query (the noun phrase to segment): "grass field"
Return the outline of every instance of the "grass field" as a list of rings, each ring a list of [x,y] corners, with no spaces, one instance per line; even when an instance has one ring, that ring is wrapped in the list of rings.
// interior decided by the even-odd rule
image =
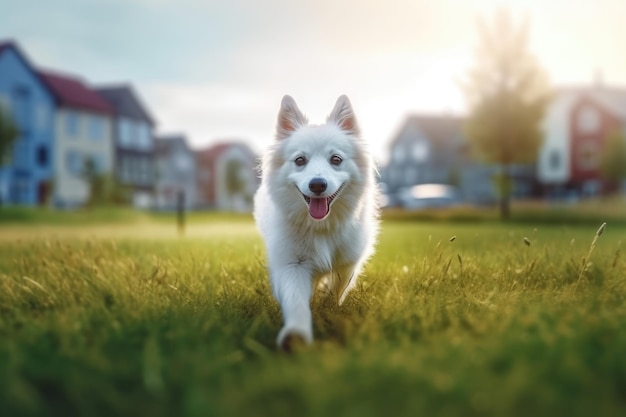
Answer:
[[[410,415],[415,416],[626,416],[626,261],[620,247],[626,235],[626,225],[609,223],[601,236],[595,236],[599,224],[555,225],[389,221],[384,223],[378,249],[359,284],[341,308],[320,297],[313,300],[316,344],[291,356],[277,351],[273,343],[282,321],[267,281],[263,247],[250,219],[238,218],[207,218],[190,224],[186,238],[177,238],[173,224],[148,218],[134,223],[49,226],[22,224],[0,226],[0,416],[42,415],[257,416],[307,415],[324,416]]]

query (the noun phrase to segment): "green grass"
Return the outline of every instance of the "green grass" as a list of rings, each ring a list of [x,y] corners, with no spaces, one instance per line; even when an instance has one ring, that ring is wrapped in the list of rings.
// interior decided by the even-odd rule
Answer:
[[[43,207],[3,206],[0,205],[0,225],[21,224],[57,224],[67,226],[72,225],[83,226],[86,224],[96,224],[105,222],[109,223],[132,222],[145,218],[146,214],[129,208],[121,207],[97,207],[89,209],[85,208],[73,210],[56,210]]]
[[[36,415],[265,416],[297,415],[524,416],[622,416],[626,411],[626,260],[620,250],[626,227],[610,224],[592,246],[598,224],[578,226],[509,224],[385,222],[377,251],[359,284],[341,308],[318,296],[313,301],[316,344],[291,356],[276,351],[274,341],[281,324],[280,310],[271,295],[265,271],[264,248],[250,219],[236,217],[193,222],[186,238],[178,238],[172,225],[160,220],[145,220],[139,225],[60,227],[49,229],[34,226],[0,227],[0,414],[4,416]]]
[[[575,204],[540,201],[513,201],[511,218],[507,221],[511,223],[541,225],[547,224],[570,225],[596,225],[606,221],[614,225],[626,225],[626,196],[612,196],[585,200]],[[499,219],[499,207],[495,205],[487,207],[465,206],[410,211],[391,209],[385,211],[384,217],[391,220],[426,221],[431,222],[435,221],[456,222],[492,222]]]
[[[151,211],[139,211],[123,206],[101,206],[64,211],[38,207],[4,206],[0,205],[0,226],[33,225],[54,225],[82,227],[86,225],[110,224],[123,225],[150,222],[164,223],[168,224],[176,221],[176,213],[172,211],[155,212]],[[538,201],[513,201],[510,223],[542,225],[547,224],[572,225],[595,225],[605,222],[626,226],[626,196],[611,196],[592,199],[587,199],[575,204]],[[487,207],[466,205],[452,207],[411,211],[388,209],[382,213],[385,220],[402,221],[453,222],[458,223],[492,222],[499,220],[499,208],[495,205]],[[200,224],[210,222],[230,222],[248,219],[248,214],[227,213],[211,211],[192,211],[185,214],[186,224]]]

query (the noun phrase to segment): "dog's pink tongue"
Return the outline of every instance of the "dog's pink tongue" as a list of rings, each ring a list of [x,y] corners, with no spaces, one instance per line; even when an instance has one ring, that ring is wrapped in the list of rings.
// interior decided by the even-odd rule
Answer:
[[[329,209],[328,198],[311,198],[309,206],[309,212],[312,217],[317,220],[321,220],[329,213]]]

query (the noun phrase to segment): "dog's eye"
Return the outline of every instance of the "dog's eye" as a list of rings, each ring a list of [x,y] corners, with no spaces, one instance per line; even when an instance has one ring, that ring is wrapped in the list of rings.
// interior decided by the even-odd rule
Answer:
[[[333,155],[330,160],[331,164],[336,165],[336,166],[341,164],[343,160],[339,155]]]
[[[299,157],[297,157],[294,161],[297,166],[304,166],[306,163],[307,162],[305,157],[301,156]]]

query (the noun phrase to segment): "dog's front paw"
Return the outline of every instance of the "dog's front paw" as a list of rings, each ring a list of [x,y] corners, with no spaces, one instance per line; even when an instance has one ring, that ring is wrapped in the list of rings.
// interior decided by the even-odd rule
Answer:
[[[312,332],[290,326],[286,326],[281,329],[277,339],[277,345],[282,350],[290,353],[299,350],[312,343]]]
[[[307,346],[307,342],[305,340],[301,335],[294,333],[290,333],[285,337],[280,345],[280,349],[284,352],[291,353],[299,351],[303,349]]]

